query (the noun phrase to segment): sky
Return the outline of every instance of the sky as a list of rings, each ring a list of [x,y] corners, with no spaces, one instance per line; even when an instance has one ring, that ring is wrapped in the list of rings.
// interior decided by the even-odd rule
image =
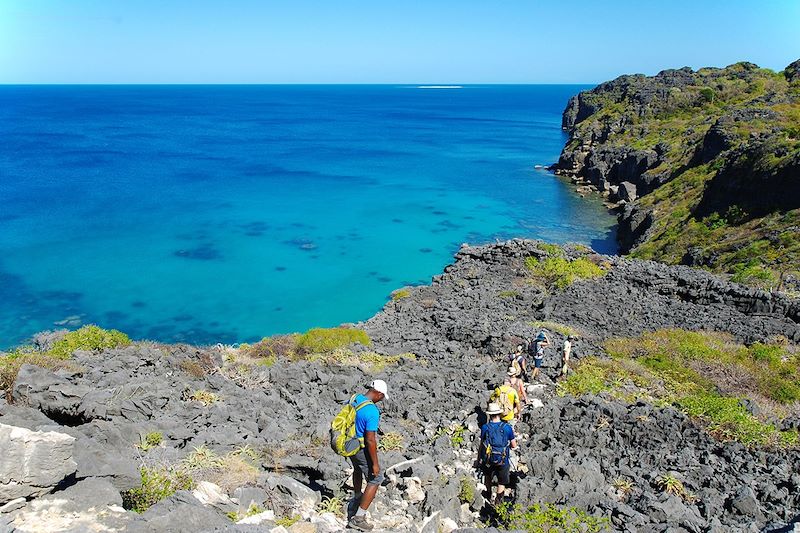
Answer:
[[[800,0],[675,0],[669,1],[489,0],[0,0],[0,83],[597,83],[625,73],[653,74],[665,68],[719,66],[747,60],[778,71],[800,56]]]

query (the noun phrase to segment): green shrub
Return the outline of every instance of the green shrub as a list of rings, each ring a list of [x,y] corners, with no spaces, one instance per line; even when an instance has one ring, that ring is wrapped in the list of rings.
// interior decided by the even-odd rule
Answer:
[[[474,500],[477,488],[475,481],[470,477],[465,476],[461,478],[460,482],[459,491],[459,500],[463,503],[470,503]]]
[[[556,244],[545,243],[541,243],[537,245],[538,248],[549,256],[554,256],[561,257],[564,255],[564,251],[562,247]]]
[[[284,516],[276,519],[274,523],[278,526],[282,526],[286,528],[289,528],[296,523],[300,521],[301,517],[298,515],[293,515],[289,516]]]
[[[466,428],[460,424],[454,423],[446,427],[439,427],[431,440],[436,441],[440,436],[447,435],[450,443],[453,448],[457,448],[463,445],[466,441],[465,436]]]
[[[750,261],[744,264],[735,265],[732,269],[733,273],[731,281],[744,284],[757,286],[763,288],[769,288],[777,286],[778,278],[773,271],[753,261]]]
[[[191,393],[188,399],[202,404],[203,406],[207,407],[215,403],[221,399],[217,394],[204,390],[196,390]]]
[[[54,344],[47,354],[53,357],[66,359],[72,356],[73,352],[77,350],[96,351],[126,346],[132,344],[127,335],[116,330],[106,330],[93,325],[86,325],[77,330],[69,332],[61,339]]]
[[[179,469],[141,467],[140,471],[141,479],[141,486],[122,493],[123,505],[126,509],[139,513],[146,511],[149,507],[170,496],[179,490],[191,490],[195,483],[187,473]]]
[[[610,529],[610,520],[604,517],[600,518],[592,516],[576,507],[563,508],[550,504],[535,504],[527,508],[509,503],[505,503],[497,507],[498,520],[504,529],[515,530],[520,530],[532,533],[562,532],[567,533],[599,533]]]
[[[338,348],[344,348],[354,343],[361,344],[367,346],[372,344],[366,332],[360,329],[341,327],[334,328],[314,328],[301,335],[297,339],[297,348],[307,353],[321,353],[330,352]]]
[[[549,257],[541,261],[529,256],[526,260],[526,265],[533,278],[548,287],[553,286],[562,289],[580,279],[590,279],[603,276],[606,272],[599,266],[585,258],[576,259],[571,261],[562,257]]]
[[[506,290],[499,292],[498,295],[500,298],[504,298],[508,299],[515,298],[519,296],[519,292],[512,290]]]
[[[396,290],[391,293],[391,299],[394,301],[410,297],[411,293],[408,288],[403,288]]]
[[[155,431],[142,436],[140,441],[139,448],[146,452],[151,449],[159,446],[163,441],[163,433]]]

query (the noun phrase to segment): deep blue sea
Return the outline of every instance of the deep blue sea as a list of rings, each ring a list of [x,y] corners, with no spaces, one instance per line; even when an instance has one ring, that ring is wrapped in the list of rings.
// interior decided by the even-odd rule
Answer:
[[[481,243],[518,236],[585,243],[600,251],[615,252],[613,218],[596,199],[580,199],[566,182],[533,165],[554,163],[565,140],[559,116],[568,98],[582,86],[469,86],[459,89],[422,89],[411,86],[0,86],[0,348],[18,344],[37,331],[91,323],[123,330],[135,338],[200,343],[252,341],[266,335],[366,319],[382,307],[393,289],[427,282],[448,263],[462,242]]]

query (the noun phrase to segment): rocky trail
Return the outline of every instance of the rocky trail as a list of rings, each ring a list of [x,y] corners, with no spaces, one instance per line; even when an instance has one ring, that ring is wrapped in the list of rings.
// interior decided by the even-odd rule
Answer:
[[[23,364],[6,400],[0,400],[0,439],[5,454],[0,464],[0,531],[227,531],[328,532],[343,530],[350,466],[327,447],[328,425],[336,411],[371,378],[386,379],[393,397],[382,406],[380,457],[388,477],[369,513],[380,531],[448,531],[481,527],[489,514],[474,469],[477,436],[488,397],[505,373],[505,356],[517,341],[546,328],[557,346],[572,332],[574,358],[604,354],[604,340],[668,328],[725,331],[741,343],[781,338],[792,347],[800,341],[800,302],[781,295],[747,288],[694,269],[597,255],[579,246],[557,251],[570,261],[588,257],[602,266],[605,275],[550,289],[533,283],[525,261],[542,259],[556,252],[550,244],[516,240],[479,247],[462,247],[455,260],[431,285],[409,288],[403,297],[391,300],[380,314],[358,326],[370,336],[371,346],[354,345],[340,358],[246,360],[238,347],[198,347],[140,342],[126,347],[73,353],[69,366],[54,371]],[[561,367],[553,350],[546,356],[542,384],[529,387],[533,400],[515,429],[521,436],[518,480],[509,498],[524,507],[539,503],[571,508],[605,519],[609,530],[637,532],[790,532],[800,517],[800,454],[796,448],[774,449],[719,441],[675,406],[614,399],[604,394],[558,395],[553,381]],[[165,489],[163,496],[137,512],[131,511],[143,486]],[[800,416],[788,414],[782,424],[800,428]],[[664,479],[679,481],[683,491],[663,489]],[[37,337],[42,351],[60,334]]]

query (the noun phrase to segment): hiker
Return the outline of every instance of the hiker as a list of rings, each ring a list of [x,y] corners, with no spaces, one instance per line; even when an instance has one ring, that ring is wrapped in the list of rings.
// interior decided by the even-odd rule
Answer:
[[[561,370],[562,377],[566,377],[568,373],[569,369],[569,362],[571,354],[572,344],[571,340],[575,340],[573,335],[569,335],[565,340],[563,344],[562,353],[562,372]]]
[[[515,352],[508,357],[510,361],[512,366],[518,369],[519,376],[523,381],[527,381],[528,377],[527,359],[526,359],[524,351],[524,346],[520,343],[516,348]]]
[[[331,445],[338,454],[349,458],[354,468],[353,479],[354,496],[348,506],[348,527],[362,531],[370,531],[374,528],[367,520],[367,512],[384,478],[379,462],[377,450],[377,433],[379,425],[380,413],[376,404],[381,401],[388,398],[388,387],[384,380],[375,380],[368,384],[366,394],[355,394],[335,418],[331,425]],[[351,505],[359,505],[355,512],[351,515]],[[364,478],[368,482],[362,494]]]
[[[511,376],[507,375],[503,384],[496,388],[490,397],[490,401],[498,404],[501,408],[501,420],[511,425],[515,424],[515,417],[519,417],[521,410],[520,397],[516,389],[512,385]]]
[[[528,404],[528,399],[527,394],[523,380],[520,376],[520,372],[517,367],[511,366],[508,370],[508,376],[510,379],[510,384],[516,391],[520,399],[523,404]]]
[[[544,349],[550,345],[549,339],[545,331],[543,329],[530,344],[530,351],[534,360],[534,367],[531,379],[533,380],[537,379],[544,357]]]
[[[512,426],[500,419],[504,409],[496,402],[490,402],[486,412],[490,419],[481,429],[481,444],[479,458],[484,475],[484,483],[487,488],[490,504],[500,504],[504,495],[506,486],[510,485],[510,449],[518,447]],[[497,479],[496,493],[492,498],[492,484],[495,478]]]

